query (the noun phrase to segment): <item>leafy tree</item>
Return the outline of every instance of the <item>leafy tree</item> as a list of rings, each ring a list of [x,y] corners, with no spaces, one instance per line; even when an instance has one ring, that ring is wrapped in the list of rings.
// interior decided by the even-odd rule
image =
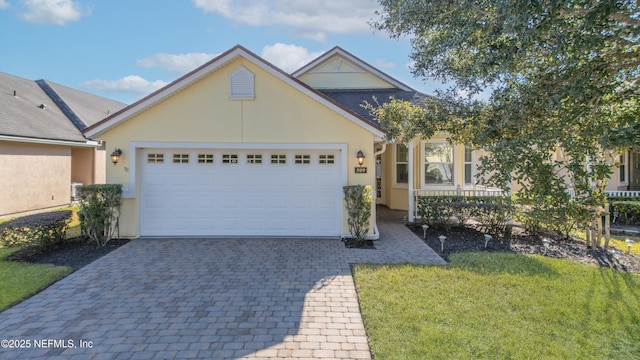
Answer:
[[[585,225],[605,201],[604,189],[618,158],[617,154],[640,144],[639,104],[640,32],[640,11],[635,0],[554,1],[512,0],[465,0],[457,1],[379,0],[382,7],[374,27],[394,37],[409,37],[412,45],[413,72],[416,77],[437,79],[454,84],[449,90],[439,94],[449,114],[426,114],[430,110],[443,111],[436,105],[428,103],[424,112],[405,108],[411,105],[391,101],[385,108],[367,105],[389,131],[389,137],[411,139],[420,134],[429,137],[437,131],[447,131],[453,141],[469,144],[489,151],[480,168],[488,183],[505,188],[514,180],[522,187],[522,200],[541,208],[562,207],[570,202],[569,192],[575,194],[569,212],[576,222]],[[487,89],[492,93],[488,101],[473,100],[473,96]]]

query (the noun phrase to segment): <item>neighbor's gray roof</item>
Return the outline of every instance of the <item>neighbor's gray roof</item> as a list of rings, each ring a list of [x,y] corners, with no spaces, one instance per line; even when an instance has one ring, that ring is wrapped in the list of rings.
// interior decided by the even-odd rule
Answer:
[[[408,101],[414,105],[422,106],[430,96],[426,94],[413,90],[409,91],[398,89],[362,89],[360,90],[318,90],[335,101],[346,107],[369,121],[379,126],[381,125],[370,115],[369,111],[362,106],[365,101],[376,107],[376,99],[378,104],[389,102],[391,97],[392,99]]]
[[[85,142],[87,140],[79,131],[107,116],[107,111],[114,112],[126,106],[124,104],[69,88],[43,80],[33,81],[0,72],[0,135],[39,139]]]

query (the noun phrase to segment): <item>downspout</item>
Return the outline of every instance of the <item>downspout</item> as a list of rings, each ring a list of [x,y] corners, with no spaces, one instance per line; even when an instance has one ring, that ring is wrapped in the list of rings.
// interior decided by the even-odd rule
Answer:
[[[368,235],[365,237],[369,240],[378,240],[380,236],[380,233],[377,224],[377,213],[375,217],[374,215],[374,234]],[[387,143],[386,141],[382,143],[382,149],[374,153],[374,162],[377,157],[376,156],[381,155],[386,151]]]

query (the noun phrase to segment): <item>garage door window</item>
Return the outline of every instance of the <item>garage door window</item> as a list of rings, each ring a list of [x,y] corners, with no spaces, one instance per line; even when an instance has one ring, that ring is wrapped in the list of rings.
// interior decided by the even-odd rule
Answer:
[[[213,164],[214,160],[214,155],[212,154],[198,154],[198,164]]]
[[[319,164],[333,164],[335,163],[335,159],[334,155],[319,155]]]
[[[247,157],[247,163],[250,164],[262,164],[262,155],[260,154],[248,154]]]
[[[271,164],[286,164],[286,155],[276,154],[278,155],[271,155]]]
[[[147,162],[152,164],[153,163],[164,163],[164,154],[148,154],[147,157]]]
[[[173,154],[173,163],[184,164],[190,163],[189,162],[189,154]]]
[[[222,163],[225,164],[237,164],[238,162],[238,155],[236,154],[223,154],[222,157]]]
[[[310,164],[310,155],[295,155],[295,164]]]

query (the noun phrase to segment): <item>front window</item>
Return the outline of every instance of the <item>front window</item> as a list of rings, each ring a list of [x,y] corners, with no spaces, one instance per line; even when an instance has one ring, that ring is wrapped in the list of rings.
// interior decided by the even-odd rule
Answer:
[[[621,154],[619,159],[620,163],[619,170],[619,184],[622,185],[626,185],[628,184],[627,173],[626,164],[627,166],[627,157],[626,153],[622,153],[624,154]]]
[[[473,185],[473,176],[474,178],[473,169],[473,151],[469,146],[465,146],[464,159],[464,174],[465,184],[468,185]]]
[[[396,144],[396,183],[403,184],[408,184],[408,148],[403,144]]]
[[[425,184],[449,185],[453,185],[454,181],[453,176],[453,171],[454,167],[453,162],[453,146],[447,143],[425,143],[424,153],[425,171],[424,180]]]

